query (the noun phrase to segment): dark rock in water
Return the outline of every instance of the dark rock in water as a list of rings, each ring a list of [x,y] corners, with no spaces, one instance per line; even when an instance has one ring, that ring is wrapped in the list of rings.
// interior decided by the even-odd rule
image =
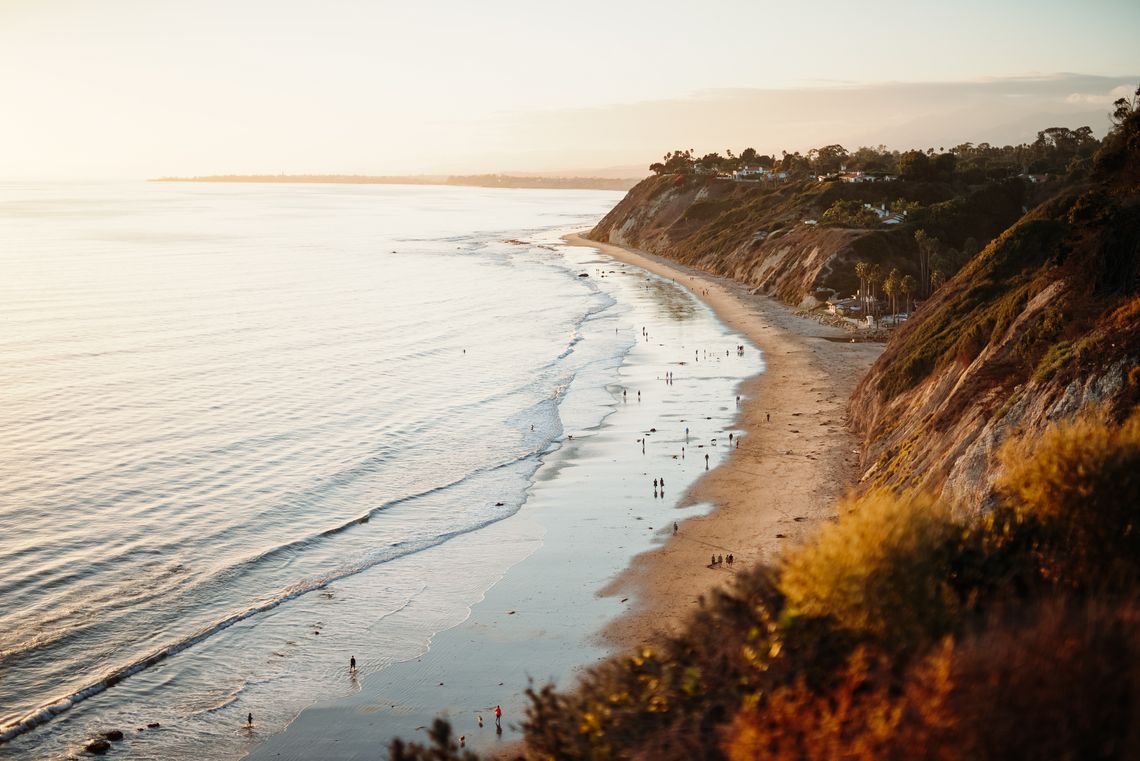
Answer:
[[[497,502],[496,501],[495,506],[504,506],[504,503],[502,502]]]
[[[112,741],[119,741],[124,738],[124,734],[121,730],[115,729],[103,733],[103,737],[107,740]]]
[[[151,723],[147,723],[147,728],[152,729],[159,728],[161,723],[155,722]]]
[[[84,748],[85,752],[98,755],[102,755],[108,752],[111,747],[110,743],[104,739],[90,741]]]
[[[580,273],[578,276],[578,277],[583,278],[589,277],[588,273]]]

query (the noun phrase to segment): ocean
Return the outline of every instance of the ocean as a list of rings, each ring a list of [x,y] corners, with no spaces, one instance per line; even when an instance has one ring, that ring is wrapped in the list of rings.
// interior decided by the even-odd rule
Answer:
[[[343,670],[346,641],[359,650],[361,671],[376,672],[424,654],[434,636],[461,620],[518,557],[491,545],[479,551],[479,534],[523,509],[544,459],[564,444],[566,432],[593,429],[614,411],[619,373],[639,343],[633,287],[683,316],[697,310],[678,288],[605,279],[594,251],[560,245],[561,233],[590,226],[621,197],[613,192],[393,186],[0,183],[0,724],[0,757],[65,758],[106,727],[129,731],[133,758],[238,757],[251,746],[235,720],[250,711],[266,727],[282,728]],[[715,374],[722,401],[752,366]],[[447,558],[439,579],[416,565],[432,557]],[[729,335],[703,314],[715,336]]]

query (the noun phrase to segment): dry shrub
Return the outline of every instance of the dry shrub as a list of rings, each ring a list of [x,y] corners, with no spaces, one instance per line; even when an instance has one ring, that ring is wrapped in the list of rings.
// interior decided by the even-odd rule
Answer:
[[[915,677],[900,688],[895,685],[889,662],[873,659],[860,649],[839,672],[835,686],[824,694],[809,689],[802,681],[777,690],[741,711],[725,735],[725,753],[733,761],[792,761],[844,759],[851,761],[887,761],[891,759],[952,758],[939,754],[939,738],[950,722],[946,700],[951,688],[948,673],[949,659],[944,655],[950,648],[948,642],[938,653],[915,669]]]
[[[927,497],[895,497],[875,492],[842,509],[839,522],[825,527],[814,542],[795,549],[785,559],[779,584],[787,599],[787,611],[794,616],[831,617],[842,627],[869,635],[887,650],[904,657],[950,630],[960,613],[960,599],[951,579],[961,553],[965,531],[942,505]]]
[[[1140,579],[1140,414],[1120,426],[1106,425],[1089,415],[1074,421],[1053,426],[1037,437],[1028,437],[1006,443],[999,456],[1006,472],[996,486],[1021,530],[1037,532],[1035,552],[1042,571],[1055,582],[1065,586],[1084,589],[1126,588]]]
[[[1140,752],[1140,607],[1133,603],[1051,601],[1020,611],[1009,610],[976,635],[956,645],[948,638],[913,665],[900,681],[886,662],[873,660],[860,650],[840,671],[838,681],[829,691],[814,691],[801,682],[778,689],[745,706],[724,735],[724,750],[732,761],[916,760],[1037,761],[1132,759]]]
[[[1021,759],[1135,759],[1140,749],[1140,607],[1134,602],[1094,600],[1082,603],[1049,601],[1020,616],[1022,623],[1014,623],[1012,611],[982,632],[959,645],[952,653],[949,673],[953,688],[949,703],[952,725],[942,735],[942,746],[953,751],[953,757],[1017,761]]]
[[[610,659],[587,671],[574,692],[559,692],[550,685],[528,692],[531,702],[524,725],[529,759],[597,759],[623,757],[696,760],[723,758],[717,740],[721,727],[733,718],[744,696],[756,692],[772,675],[770,667],[780,652],[777,620],[783,602],[769,568],[759,568],[742,574],[730,590],[716,593],[690,620],[684,634],[658,648],[644,647],[634,654]]]

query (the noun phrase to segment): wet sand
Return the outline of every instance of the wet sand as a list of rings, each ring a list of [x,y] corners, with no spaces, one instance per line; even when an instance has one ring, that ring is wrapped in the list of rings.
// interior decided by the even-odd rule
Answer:
[[[746,339],[671,282],[593,251],[575,247],[563,253],[595,284],[614,295],[615,308],[598,313],[583,330],[583,336],[620,333],[632,343],[627,354],[612,359],[614,371],[600,387],[596,373],[576,375],[558,411],[566,431],[558,447],[544,455],[522,509],[513,516],[401,561],[418,564],[413,572],[428,589],[463,581],[438,577],[475,561],[502,574],[489,588],[467,591],[472,605],[462,618],[443,620],[428,649],[410,656],[374,652],[366,633],[345,644],[345,657],[372,653],[346,693],[335,694],[303,710],[284,731],[271,736],[251,752],[249,759],[373,759],[394,736],[421,741],[435,716],[447,716],[472,750],[497,756],[517,752],[528,684],[553,683],[570,690],[580,669],[612,654],[617,647],[599,634],[636,602],[632,595],[599,595],[636,557],[670,540],[673,524],[709,511],[705,503],[679,504],[692,485],[705,476],[704,453],[714,471],[730,454],[728,432],[737,433],[735,397],[743,381],[764,366],[754,346],[741,357],[731,349]],[[351,606],[356,598],[349,585],[338,585],[336,599]],[[494,732],[494,705],[504,707],[503,734]],[[609,412],[599,425],[574,422],[596,420],[599,405]],[[330,683],[346,685],[347,673],[334,673]],[[380,583],[376,574],[360,576],[361,584]]]
[[[751,295],[744,286],[641,251],[587,240],[579,235],[566,236],[567,243],[594,247],[619,260],[672,280],[693,292],[729,327],[741,333],[762,350],[767,370],[744,382],[736,427],[744,432],[740,442],[723,463],[694,484],[680,504],[712,503],[713,511],[681,521],[679,532],[659,547],[635,557],[631,565],[605,587],[603,594],[631,598],[635,605],[605,628],[606,639],[618,647],[635,646],[675,632],[698,605],[699,597],[730,581],[732,574],[754,564],[774,560],[785,546],[800,541],[834,513],[835,502],[854,481],[858,442],[848,426],[846,404],[856,384],[883,349],[881,343],[850,343],[844,331],[795,316],[790,308],[765,296]],[[710,555],[734,554],[735,564],[709,568]]]

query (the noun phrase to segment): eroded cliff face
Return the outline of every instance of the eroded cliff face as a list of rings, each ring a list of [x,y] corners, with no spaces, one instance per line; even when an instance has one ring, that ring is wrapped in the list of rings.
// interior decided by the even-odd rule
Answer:
[[[744,283],[753,289],[792,304],[812,305],[835,294],[849,295],[859,288],[853,265],[861,259],[917,275],[913,224],[867,230],[810,225],[837,200],[851,200],[883,206],[901,197],[920,202],[937,211],[923,225],[948,240],[955,236],[987,242],[1022,214],[1025,188],[1017,182],[991,186],[980,191],[940,184],[898,182],[857,184],[802,182],[780,183],[736,182],[708,177],[667,175],[643,180],[587,235],[592,239],[637,248]]]
[[[845,271],[853,268],[851,241],[868,235],[870,231],[817,228],[803,222],[817,211],[796,196],[803,185],[770,186],[697,177],[664,176],[647,179],[632,190],[588,235],[593,239],[642,249],[746,284],[752,288],[793,304],[813,301],[811,296],[821,289],[856,288],[858,283]]]
[[[850,294],[858,287],[853,264],[862,259],[915,274],[914,225],[873,230],[805,225],[838,199],[882,203],[880,196],[918,199],[932,211],[923,226],[950,241],[968,236],[990,243],[899,329],[851,399],[852,422],[865,438],[862,485],[921,489],[942,493],[968,512],[986,508],[998,470],[997,451],[1016,432],[1036,430],[1094,407],[1103,415],[1122,419],[1140,401],[1140,189],[1140,126],[1107,143],[1092,179],[1065,189],[1027,213],[1023,204],[1038,200],[1015,183],[969,189],[901,184],[855,187],[813,183],[762,184],[677,176],[652,177],[637,185],[588,235],[593,239],[642,249],[743,283],[791,304],[811,304],[834,293]]]
[[[986,509],[1000,466],[995,455],[1003,442],[1013,434],[1042,430],[1047,424],[1086,412],[1120,420],[1132,413],[1140,398],[1140,139],[1140,122],[1133,136],[1121,135],[1106,150],[1117,150],[1113,161],[1102,158],[1095,180],[1067,191],[1035,209],[999,237],[938,292],[900,330],[852,396],[852,419],[865,436],[863,484],[901,488],[913,487],[939,492],[966,512]]]

